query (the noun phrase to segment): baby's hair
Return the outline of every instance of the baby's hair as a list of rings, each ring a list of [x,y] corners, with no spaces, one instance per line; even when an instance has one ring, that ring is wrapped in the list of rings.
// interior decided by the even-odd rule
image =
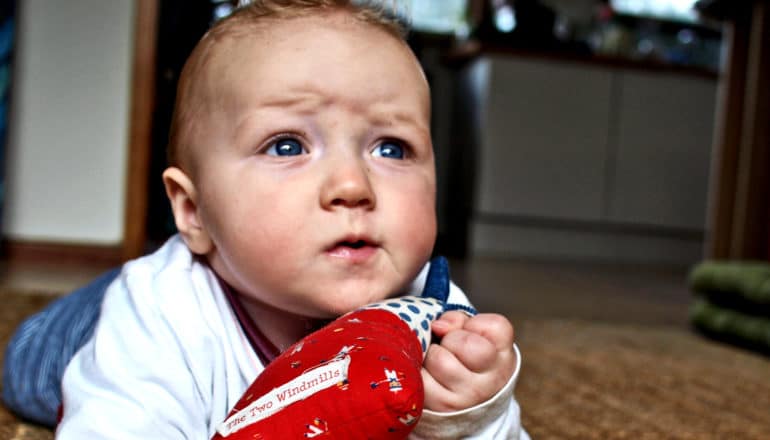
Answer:
[[[404,38],[408,32],[407,18],[398,12],[403,12],[399,6],[406,6],[402,0],[273,0],[241,0],[238,8],[248,15],[247,20],[258,19],[265,17],[284,18],[290,18],[310,14],[320,9],[340,9],[350,11],[360,20],[379,25],[398,36]],[[232,13],[231,17],[237,15]]]
[[[403,12],[399,7],[402,1],[394,0],[241,0],[238,7],[227,17],[215,23],[204,36],[193,51],[184,67],[180,76],[175,106],[170,129],[167,157],[169,166],[181,166],[180,154],[181,144],[185,142],[185,135],[201,106],[191,105],[194,93],[194,78],[198,77],[211,58],[211,49],[223,40],[257,33],[263,29],[264,24],[272,20],[283,20],[308,16],[329,11],[346,11],[356,20],[373,25],[382,29],[399,39],[405,40],[408,32],[407,20],[398,12]]]

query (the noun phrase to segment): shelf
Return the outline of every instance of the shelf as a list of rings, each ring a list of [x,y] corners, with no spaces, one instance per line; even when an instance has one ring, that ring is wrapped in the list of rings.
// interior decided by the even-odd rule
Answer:
[[[553,51],[536,50],[508,47],[503,45],[489,44],[471,40],[455,46],[445,52],[444,61],[452,65],[464,65],[483,55],[498,55],[561,62],[579,63],[617,68],[633,69],[643,71],[652,72],[671,73],[713,79],[718,79],[720,75],[718,71],[706,68],[691,66],[677,65],[651,60],[638,60],[614,56],[591,54],[581,54]]]

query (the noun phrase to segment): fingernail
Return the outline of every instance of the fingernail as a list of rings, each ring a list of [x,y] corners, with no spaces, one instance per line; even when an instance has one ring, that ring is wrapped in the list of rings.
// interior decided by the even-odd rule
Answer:
[[[449,328],[449,324],[443,321],[439,320],[432,322],[432,328],[435,330],[445,330]]]

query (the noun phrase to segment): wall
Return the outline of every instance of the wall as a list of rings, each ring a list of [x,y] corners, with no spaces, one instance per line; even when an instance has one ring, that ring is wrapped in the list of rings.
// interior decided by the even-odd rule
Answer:
[[[20,0],[8,144],[7,195],[2,224],[3,236],[12,240],[89,244],[116,244],[122,241],[125,197],[134,3],[129,1],[77,0],[62,2],[50,0]]]

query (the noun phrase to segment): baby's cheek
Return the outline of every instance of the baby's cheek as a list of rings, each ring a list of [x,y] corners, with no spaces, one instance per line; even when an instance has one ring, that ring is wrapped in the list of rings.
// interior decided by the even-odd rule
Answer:
[[[403,213],[398,219],[398,226],[402,231],[401,235],[402,245],[409,250],[410,253],[416,255],[419,260],[426,261],[430,256],[435,242],[436,234],[436,220],[435,213],[432,207],[429,209],[422,205],[416,207],[410,212]]]

